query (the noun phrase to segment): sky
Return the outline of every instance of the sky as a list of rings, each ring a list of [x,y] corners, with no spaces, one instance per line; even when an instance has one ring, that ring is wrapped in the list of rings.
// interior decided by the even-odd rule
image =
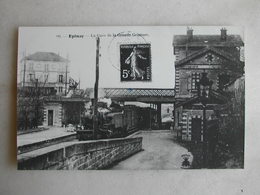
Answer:
[[[18,65],[24,54],[29,55],[39,51],[44,52],[53,52],[58,54],[65,58],[69,57],[70,63],[69,68],[70,76],[76,80],[80,80],[80,87],[83,88],[93,87],[95,79],[96,51],[96,36],[100,36],[100,72],[99,87],[124,88],[174,88],[174,80],[175,74],[173,48],[172,44],[174,35],[182,34],[186,34],[187,26],[142,26],[138,27],[134,26],[110,27],[73,27],[19,27],[18,57]],[[133,43],[151,43],[151,56],[152,80],[144,82],[140,81],[120,82],[120,69],[119,44],[131,44]],[[243,38],[243,28],[239,27],[223,26],[191,26],[193,29],[193,34],[220,34],[220,28],[225,27],[228,34],[239,34]],[[132,36],[123,36],[127,34]],[[120,36],[115,36],[119,34]]]

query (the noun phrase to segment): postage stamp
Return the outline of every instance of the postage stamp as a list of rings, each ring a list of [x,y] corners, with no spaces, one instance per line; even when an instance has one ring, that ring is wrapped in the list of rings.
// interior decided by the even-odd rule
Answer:
[[[151,44],[121,44],[120,47],[120,73],[121,81],[151,81]]]

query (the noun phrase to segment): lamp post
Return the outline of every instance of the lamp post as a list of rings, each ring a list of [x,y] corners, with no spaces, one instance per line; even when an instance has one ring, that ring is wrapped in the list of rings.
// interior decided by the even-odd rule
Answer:
[[[214,82],[210,81],[208,77],[206,72],[203,72],[200,80],[197,84],[198,92],[198,96],[202,104],[203,110],[203,161],[204,167],[207,167],[207,158],[208,138],[207,134],[206,117],[206,107],[209,99],[211,87],[213,83]]]

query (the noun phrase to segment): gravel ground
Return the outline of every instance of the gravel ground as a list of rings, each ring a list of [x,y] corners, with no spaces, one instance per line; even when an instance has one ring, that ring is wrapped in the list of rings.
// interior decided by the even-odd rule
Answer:
[[[182,154],[187,154],[188,150],[174,141],[173,136],[169,131],[159,131],[145,132],[143,131],[139,134],[135,135],[135,137],[143,136],[143,147],[144,151],[142,151],[118,163],[118,164],[111,168],[113,170],[162,170],[177,169],[181,169],[181,165],[183,161]],[[192,157],[191,155],[190,161],[192,161]]]

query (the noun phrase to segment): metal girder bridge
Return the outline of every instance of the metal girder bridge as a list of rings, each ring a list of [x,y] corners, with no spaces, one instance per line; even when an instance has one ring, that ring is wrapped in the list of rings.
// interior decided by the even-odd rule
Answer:
[[[135,101],[139,102],[150,103],[151,107],[157,110],[157,122],[160,128],[162,123],[161,114],[161,104],[171,104],[175,102],[175,91],[174,89],[166,88],[165,89],[159,88],[99,88],[100,97],[110,98],[113,100],[121,102],[130,101]],[[87,95],[90,99],[93,93],[93,89],[88,88],[85,92],[86,92],[86,97]]]
[[[173,103],[175,99],[175,91],[174,89],[164,88],[166,89],[158,88],[103,88],[105,95],[106,98],[109,98],[120,101],[136,101],[148,103]]]

